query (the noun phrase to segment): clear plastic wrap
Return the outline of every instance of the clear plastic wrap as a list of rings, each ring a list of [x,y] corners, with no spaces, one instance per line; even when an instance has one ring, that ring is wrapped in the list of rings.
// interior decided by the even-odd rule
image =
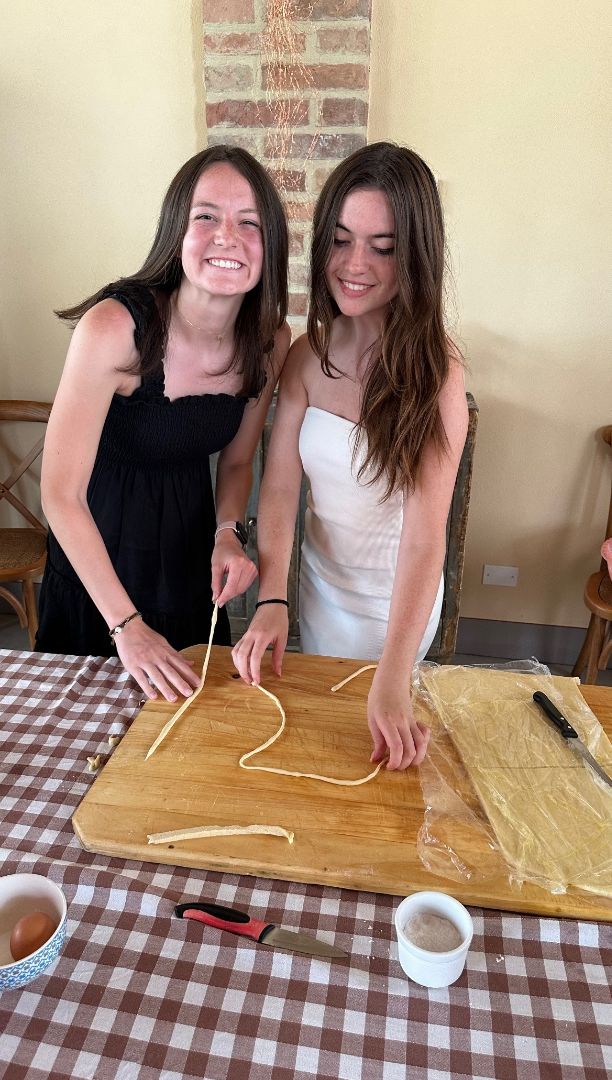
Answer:
[[[529,880],[553,893],[563,893],[570,887],[612,898],[612,789],[596,776],[592,769],[565,745],[565,741],[533,701],[533,692],[541,689],[565,715],[589,750],[612,776],[612,744],[580,693],[578,679],[555,676],[535,659],[494,667],[460,667],[422,663],[417,670],[414,699],[417,716],[433,728],[429,752],[419,771],[426,810],[417,843],[419,858],[430,872],[457,880],[479,882],[504,876],[516,884]]]

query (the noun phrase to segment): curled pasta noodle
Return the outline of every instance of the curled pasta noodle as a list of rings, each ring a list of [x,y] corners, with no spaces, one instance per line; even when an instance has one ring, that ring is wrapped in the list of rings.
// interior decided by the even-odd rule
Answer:
[[[281,724],[277,731],[266,741],[255,749],[243,754],[238,763],[243,769],[262,771],[299,778],[306,778],[341,786],[357,786],[367,782],[376,776],[383,764],[382,760],[371,773],[364,777],[353,780],[340,779],[328,777],[317,774],[304,773],[266,766],[244,764],[247,760],[257,754],[262,752],[274,743],[283,733],[286,723],[286,716],[283,708],[278,698],[259,684],[254,684],[256,688],[274,702],[281,715]]]
[[[239,766],[245,770],[264,771],[275,774],[316,780],[339,786],[358,786],[371,780],[378,774],[384,762],[379,762],[375,769],[364,777],[352,780],[329,777],[318,774],[305,773],[268,766],[246,764],[247,761],[268,748],[282,735],[286,725],[286,715],[279,698],[259,684],[254,684],[256,688],[274,703],[281,715],[281,722],[277,731],[265,742],[242,755],[239,760]],[[185,700],[180,707],[165,725],[147,752],[145,760],[151,757],[167,736],[174,725],[201,692],[204,685],[210,658],[213,637],[219,606],[215,604],[212,616],[210,633],[199,686],[191,696]],[[330,689],[334,692],[358,675],[377,665],[366,665]],[[217,835],[212,832],[205,835]],[[250,829],[255,827],[244,827]]]

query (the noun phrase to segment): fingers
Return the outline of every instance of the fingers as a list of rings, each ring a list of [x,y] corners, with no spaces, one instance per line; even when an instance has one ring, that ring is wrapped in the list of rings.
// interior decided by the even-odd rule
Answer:
[[[146,668],[132,668],[125,663],[126,668],[136,679],[148,699],[156,700],[160,695],[168,701],[176,702],[178,694],[188,698],[199,685],[199,678],[193,670],[189,671],[188,677],[178,673],[172,664],[165,661],[157,664],[148,661]]]
[[[415,754],[411,764],[415,765],[420,765],[426,756],[431,734],[430,728],[417,721],[413,729],[413,736],[415,747]]]
[[[389,757],[386,768],[390,770],[402,770],[408,767],[413,760],[415,751],[414,744],[410,731],[402,733],[403,738],[397,728],[393,728],[387,735],[386,739],[389,752]]]
[[[199,684],[199,677],[193,669],[193,664],[170,646],[166,639],[142,623],[137,633],[130,637],[123,633],[117,643],[117,652],[125,668],[134,678],[148,699],[154,700],[161,696],[172,703],[177,700],[177,695],[190,696]]]
[[[261,682],[261,662],[267,647],[272,646],[272,666],[275,673],[280,677],[283,654],[286,646],[288,633],[288,619],[286,610],[283,606],[281,610],[271,611],[262,608],[254,617],[250,627],[233,649],[232,656],[236,668],[244,681],[250,684]]]
[[[386,768],[403,770],[411,766],[419,766],[426,756],[431,732],[427,726],[417,722],[413,721],[408,725],[396,730],[391,736],[392,746],[389,742],[389,761]]]
[[[236,596],[240,595],[248,589],[257,576],[257,569],[254,563],[242,552],[236,553],[232,552],[222,560],[214,556],[211,565],[211,578],[213,601],[223,606]]]
[[[270,642],[266,636],[259,635],[255,638],[249,638],[248,633],[234,647],[232,655],[236,667],[244,681],[250,684],[260,682],[261,660]]]
[[[195,671],[184,664],[178,653],[174,656],[169,655],[154,662],[150,661],[147,665],[147,677],[151,685],[168,701],[176,701],[177,693],[189,698],[199,684],[199,678]]]
[[[251,683],[250,664],[250,655],[249,630],[237,643],[232,650],[232,657],[234,664],[242,679],[249,684]]]
[[[177,695],[169,680],[159,668],[153,674],[153,676],[149,676],[149,680],[151,687],[158,691],[167,700],[173,702],[177,700]]]
[[[371,720],[368,721],[373,743],[373,749],[370,760],[374,763],[381,761],[385,756],[387,752],[387,743],[375,721]]]
[[[217,596],[216,602],[222,607],[232,599],[246,592],[256,579],[257,573],[255,566],[251,562],[250,567],[246,568],[239,574],[230,572],[225,580],[225,584]]]
[[[223,588],[224,566],[214,559],[212,560],[211,567],[211,582],[213,602],[216,603]]]
[[[273,643],[272,652],[272,668],[275,674],[280,678],[282,674],[282,660],[285,649],[286,641],[283,643],[282,639],[278,639]]]
[[[373,715],[368,721],[373,743],[371,762],[377,762],[383,760],[388,751],[388,761],[386,767],[389,771],[404,770],[411,765],[416,766],[420,765],[426,756],[431,733],[427,726],[405,716],[397,718]]]
[[[126,666],[126,670],[133,676],[148,700],[156,700],[158,695],[154,686],[145,673],[138,674],[132,671]]]

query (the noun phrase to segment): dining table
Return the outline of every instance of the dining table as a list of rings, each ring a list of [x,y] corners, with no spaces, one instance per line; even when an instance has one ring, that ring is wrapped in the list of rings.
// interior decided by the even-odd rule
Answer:
[[[68,904],[67,942],[53,966],[28,985],[0,993],[0,1077],[9,1080],[265,1080],[485,1080],[606,1080],[612,1073],[612,923],[564,919],[470,907],[474,934],[463,975],[451,986],[431,990],[408,979],[399,964],[394,918],[399,896],[111,857],[84,850],[73,830],[71,818],[95,779],[87,760],[100,754],[102,765],[143,706],[143,693],[116,658],[74,657],[0,649],[0,874],[33,873],[45,875],[62,888]],[[176,904],[204,902],[236,907],[283,928],[313,935],[346,951],[348,958],[330,959],[287,952],[174,916]]]

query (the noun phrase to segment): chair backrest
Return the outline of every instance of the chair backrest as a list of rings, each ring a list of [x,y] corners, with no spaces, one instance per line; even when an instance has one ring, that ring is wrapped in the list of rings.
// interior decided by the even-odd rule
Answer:
[[[611,490],[611,496],[608,517],[606,528],[606,534],[604,540],[612,536],[612,488]],[[603,429],[601,433],[602,440],[612,448],[612,425]]]
[[[14,466],[9,474],[4,480],[0,480],[0,502],[3,498],[36,530],[46,533],[46,527],[28,508],[12,489],[17,482],[26,472],[42,451],[44,443],[44,433],[25,455]],[[0,400],[0,422],[8,421],[15,422],[34,422],[46,424],[49,418],[51,407],[50,403],[22,400]]]
[[[612,484],[611,487],[611,494],[605,535],[603,539],[605,540],[612,537]],[[604,442],[607,443],[612,449],[612,425],[611,425],[601,429],[601,436]],[[600,569],[604,569],[607,568],[607,561],[602,557]]]
[[[444,594],[439,626],[426,659],[443,662],[451,658],[455,650],[457,634],[465,549],[465,545],[478,414],[478,407],[472,395],[469,391],[466,395],[469,413],[468,430],[457,474],[447,525],[447,548],[444,569]]]

